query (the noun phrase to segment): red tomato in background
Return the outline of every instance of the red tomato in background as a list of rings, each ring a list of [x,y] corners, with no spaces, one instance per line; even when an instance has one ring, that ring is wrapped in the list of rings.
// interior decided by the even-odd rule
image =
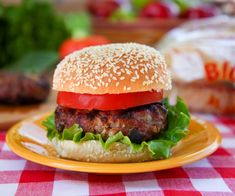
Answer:
[[[112,15],[113,12],[119,8],[119,3],[113,0],[99,0],[93,1],[95,0],[89,0],[87,4],[88,11],[93,15],[97,17],[104,18],[106,18]]]
[[[193,8],[195,7],[188,8],[185,12],[180,15],[180,17],[190,19],[194,19],[203,18],[212,17],[220,14],[220,11],[216,6],[208,4],[204,4],[204,5],[197,7]]]
[[[59,50],[60,58],[62,59],[69,54],[77,50],[79,50],[85,47],[99,45],[108,44],[109,42],[109,40],[103,36],[100,36],[96,35],[94,36],[90,36],[85,38],[79,39],[68,39],[64,41],[61,45]]]
[[[140,17],[145,18],[171,18],[177,15],[179,11],[177,7],[172,4],[166,3],[156,2],[154,2],[149,4],[142,9],[140,13]]]
[[[57,104],[66,107],[78,109],[83,109],[90,110],[95,109],[103,111],[116,110],[125,109],[138,106],[149,104],[162,101],[163,95],[163,91],[157,92],[153,92],[148,91],[144,92],[125,93],[121,94],[106,94],[102,95],[88,94],[83,94],[68,92],[58,92],[57,100]]]

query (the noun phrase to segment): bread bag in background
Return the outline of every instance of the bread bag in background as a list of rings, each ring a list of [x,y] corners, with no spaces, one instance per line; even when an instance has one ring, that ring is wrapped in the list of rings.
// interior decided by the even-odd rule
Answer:
[[[170,66],[174,83],[177,90],[177,94],[185,99],[191,110],[197,112],[205,112],[221,114],[235,114],[235,18],[223,17],[216,17],[211,19],[197,20],[189,22],[170,32],[156,47],[164,54],[168,65]]]

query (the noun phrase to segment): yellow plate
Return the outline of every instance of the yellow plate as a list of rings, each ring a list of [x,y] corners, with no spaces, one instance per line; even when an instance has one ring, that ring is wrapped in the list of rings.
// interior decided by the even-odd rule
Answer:
[[[10,129],[7,134],[6,140],[8,145],[14,153],[22,157],[33,162],[52,167],[68,170],[84,172],[96,173],[115,174],[134,173],[147,172],[167,169],[176,167],[191,163],[199,160],[204,158],[208,156],[216,150],[219,146],[221,142],[221,136],[216,128],[211,124],[207,122],[194,117],[193,116],[190,125],[189,129],[189,133],[173,150],[173,155],[169,159],[138,163],[121,163],[117,164],[107,163],[95,163],[81,162],[70,160],[65,159],[57,157],[54,153],[50,152],[49,155],[44,155],[36,153],[29,149],[25,147],[24,142],[28,142],[37,143],[25,138],[20,136],[19,133],[20,128],[24,125],[30,124],[34,123],[35,125],[40,126],[40,124],[45,118],[48,114],[28,119],[17,124]],[[48,147],[42,144],[38,144],[40,145],[49,151],[50,151]]]

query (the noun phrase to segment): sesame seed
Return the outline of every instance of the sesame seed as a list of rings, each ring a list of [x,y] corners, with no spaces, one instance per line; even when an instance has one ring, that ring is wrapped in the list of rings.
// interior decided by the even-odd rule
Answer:
[[[130,78],[132,79],[129,81],[134,82],[137,80],[135,78]]]
[[[140,71],[143,75],[145,71],[145,69],[141,68],[143,69],[140,69]]]
[[[144,86],[154,83],[162,84],[161,85],[163,89],[171,89],[171,84],[170,75],[167,69],[165,61],[158,51],[151,47],[134,43],[126,43],[124,44],[110,44],[99,46],[88,47],[73,53],[65,57],[58,65],[55,71],[53,83],[53,88],[57,90],[62,89],[71,92],[79,92],[84,86],[89,87],[87,91],[82,93],[89,93],[89,88],[98,90],[103,87],[116,87],[120,85],[120,81],[125,79],[129,87],[124,86],[127,91],[136,88],[135,82],[144,77],[145,81],[142,82]]]

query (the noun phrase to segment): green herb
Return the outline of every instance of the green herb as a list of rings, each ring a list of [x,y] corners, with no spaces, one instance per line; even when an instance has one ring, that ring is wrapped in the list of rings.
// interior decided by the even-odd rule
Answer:
[[[121,8],[120,8],[116,10],[112,13],[112,14],[110,18],[111,21],[113,22],[124,21],[128,22],[132,22],[136,21],[136,13],[132,10],[129,11],[128,9],[128,11]]]
[[[152,0],[131,0],[131,2],[133,6],[136,10],[140,10],[144,8],[146,6],[152,2],[154,1]]]
[[[58,53],[54,51],[33,51],[35,52],[30,52],[26,54],[21,58],[17,61],[9,66],[5,68],[5,70],[9,70],[26,73],[35,73],[40,74],[48,70],[54,65],[57,63],[58,59]]]
[[[57,131],[55,127],[54,115],[49,116],[44,122],[43,125],[48,129],[47,136],[51,140],[55,137],[62,140],[72,140],[77,143],[90,140],[99,140],[104,149],[108,149],[114,142],[120,142],[127,145],[131,147],[132,150],[137,152],[141,151],[145,148],[147,148],[155,159],[161,159],[168,158],[171,154],[171,148],[177,144],[177,142],[187,135],[190,120],[190,116],[187,108],[182,99],[177,98],[177,102],[174,106],[170,105],[168,99],[164,99],[163,103],[168,110],[168,119],[167,117],[168,124],[167,128],[158,138],[145,142],[145,141],[140,144],[136,144],[132,142],[128,137],[123,135],[122,132],[119,132],[114,135],[110,137],[104,142],[100,134],[84,133],[81,127],[76,124],[68,129],[64,129],[62,134]]]
[[[81,12],[82,13],[78,12],[80,13],[67,13],[64,15],[64,19],[66,27],[71,33],[71,36],[74,38],[80,38],[85,37],[89,35],[91,30],[90,28],[91,26],[91,22],[90,17],[87,13]]]
[[[196,7],[200,5],[201,1],[195,0],[189,0],[191,1],[185,0],[172,0],[172,2],[174,2],[179,8],[181,13],[185,12],[185,11],[191,7]]]
[[[34,51],[42,50],[51,51],[57,51],[60,45],[63,40],[70,36],[70,32],[66,29],[63,18],[59,16],[53,8],[52,4],[47,1],[23,0],[20,5],[8,6],[0,6],[0,29],[1,27],[0,36],[1,51],[0,56],[0,67],[8,65],[23,57],[26,53]]]

